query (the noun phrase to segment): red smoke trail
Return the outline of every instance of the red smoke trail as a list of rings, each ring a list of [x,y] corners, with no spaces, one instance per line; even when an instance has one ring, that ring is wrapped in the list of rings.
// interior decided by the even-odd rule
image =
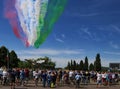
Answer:
[[[5,16],[8,20],[9,19],[11,25],[14,33],[16,36],[17,37],[23,41],[24,43],[25,41],[25,44],[28,48],[29,44],[28,41],[26,40],[28,39],[26,39],[20,35],[20,30],[19,21],[16,9],[15,8],[15,4],[16,0],[5,0],[5,6],[4,10]]]
[[[21,35],[20,35],[18,23],[17,18],[17,13],[16,13],[14,5],[15,5],[15,0],[6,0],[5,5],[5,17],[9,19],[11,25],[15,35],[19,38],[21,39]]]

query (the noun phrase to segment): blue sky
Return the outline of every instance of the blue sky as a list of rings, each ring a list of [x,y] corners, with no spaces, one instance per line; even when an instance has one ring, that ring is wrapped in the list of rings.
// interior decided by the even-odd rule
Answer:
[[[120,35],[120,0],[68,0],[68,2],[65,8],[64,12],[59,19],[54,25],[53,31],[52,32],[48,37],[44,43],[37,49],[32,47],[25,47],[25,46],[14,34],[8,20],[4,18],[4,11],[3,1],[5,0],[0,0],[0,12],[1,10],[0,17],[0,46],[5,45],[10,51],[14,49],[20,59],[23,60],[27,58],[37,58],[47,56],[51,58],[52,60],[56,62],[57,66],[58,67],[62,67],[66,66],[67,62],[72,59],[77,61],[78,63],[81,59],[82,61],[87,56],[89,60],[90,63],[94,61],[97,53],[100,53],[101,57],[102,65],[104,66],[108,66],[110,61],[111,62],[120,62],[120,39],[119,41]]]

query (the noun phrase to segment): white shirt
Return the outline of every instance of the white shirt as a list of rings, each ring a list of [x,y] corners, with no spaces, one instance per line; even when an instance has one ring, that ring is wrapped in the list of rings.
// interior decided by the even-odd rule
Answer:
[[[8,75],[7,71],[4,70],[3,73],[3,77],[7,77],[7,73]]]
[[[36,72],[35,74],[35,78],[38,78],[39,77],[39,73]]]
[[[115,78],[115,74],[112,74],[112,79],[114,79]]]
[[[33,75],[35,78],[35,75],[36,71],[33,71]]]
[[[102,74],[97,73],[97,80],[101,80],[102,78]]]
[[[104,73],[103,75],[102,73],[102,78],[106,78],[106,73]]]
[[[69,77],[72,77],[73,75],[73,71],[70,71],[69,73]]]

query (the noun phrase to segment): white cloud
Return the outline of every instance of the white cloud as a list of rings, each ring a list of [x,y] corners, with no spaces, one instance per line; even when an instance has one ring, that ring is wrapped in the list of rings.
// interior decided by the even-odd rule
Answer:
[[[68,61],[72,60],[70,59],[75,60],[71,58],[67,58],[57,57],[50,57],[48,58],[52,59],[52,61],[56,63],[56,67],[60,67],[65,68],[63,67],[67,66]],[[21,58],[22,60],[27,59],[28,59],[31,58],[29,59],[33,58],[34,59],[42,57],[41,58],[43,57],[41,56],[21,56]],[[79,59],[75,59],[79,64],[80,59],[79,57]]]
[[[70,59],[66,58],[54,57],[50,59],[52,59],[52,61],[56,62],[56,67],[63,67],[67,66],[68,61],[70,61]]]
[[[30,50],[26,51],[26,50],[17,51],[18,56],[19,55],[26,55],[30,56],[35,55],[33,56],[46,55],[54,56],[67,55],[71,55],[82,54],[83,52],[83,50],[68,50],[62,49],[64,50],[60,49],[62,50],[58,49],[60,50],[52,49],[36,49],[38,50],[32,49],[34,50]]]
[[[63,67],[67,66],[69,60],[70,63],[71,60],[75,60],[78,64],[82,59],[85,59],[81,57],[82,58],[68,58],[56,57],[52,57],[52,59],[55,63],[56,61],[56,67]]]
[[[119,45],[116,44],[111,41],[110,44],[110,46],[116,49],[119,49],[120,48]]]
[[[120,28],[119,27],[115,25],[111,25],[112,28],[119,33],[120,33]]]
[[[59,43],[63,43],[65,42],[61,39],[66,37],[65,36],[64,34],[61,34],[61,38],[58,38],[55,34],[54,36],[56,41],[61,42]]]
[[[91,38],[93,39],[92,33],[90,32],[88,27],[84,27],[80,28],[80,29]]]
[[[109,63],[119,63],[120,61],[118,59],[114,60],[113,59],[103,58],[101,61],[102,66],[107,67],[109,67]]]
[[[120,52],[115,52],[106,51],[103,53],[107,54],[114,55],[120,55]]]
[[[61,34],[62,38],[65,38],[65,35],[63,34]]]
[[[70,55],[71,54],[80,54],[84,51],[80,50],[79,51],[77,50],[68,50],[62,49],[64,50],[60,49],[62,50],[58,49],[60,50],[52,49],[38,49],[36,50],[31,50],[27,51],[25,50],[21,50],[23,51],[18,53],[22,54],[20,53],[25,54],[23,53],[30,54],[37,54],[42,55],[40,54],[49,55],[55,55],[66,54]]]
[[[67,60],[71,60],[71,56],[83,54],[84,52],[85,51],[81,49],[77,50],[70,50],[60,49],[62,50],[58,49],[60,50],[52,49],[35,49],[37,50],[33,49],[31,50],[29,50],[25,51],[27,50],[22,50],[16,51],[16,52],[18,56],[18,58],[22,59],[21,60],[27,59],[31,58],[29,59],[34,59],[47,56],[51,58],[49,59],[52,59],[52,61],[55,61],[57,65],[57,67],[65,67],[67,62],[69,61]],[[62,55],[67,55],[65,57]]]
[[[82,50],[62,50],[48,49],[36,49],[38,50],[33,50],[25,51],[23,50],[15,52],[17,53],[19,58],[22,60],[31,58],[34,59],[42,57],[46,57],[44,56],[43,55],[43,54],[47,56],[51,59],[52,59],[53,62],[56,62],[56,67],[61,67],[65,68],[63,67],[67,66],[68,61],[71,61],[71,59],[77,61],[75,62],[79,63],[81,59],[82,60],[84,61],[85,55],[84,56],[84,51]],[[116,60],[105,58],[101,58],[101,62],[102,66],[108,67],[109,65],[109,63],[114,62],[118,62],[120,61]],[[104,52],[105,54],[116,55],[120,55],[120,53],[114,52],[106,52],[108,51]],[[89,65],[90,63],[94,63],[95,60],[93,56],[93,58],[88,57],[89,61]],[[77,54],[82,56],[77,57],[75,56],[71,57],[71,55],[75,55]],[[62,55],[67,55],[65,56],[60,56]]]
[[[98,13],[89,13],[87,14],[79,14],[79,16],[86,17],[96,16],[100,14]]]
[[[37,56],[33,55],[29,55],[25,54],[24,55],[18,54],[18,58],[20,58],[20,60],[29,59],[36,59],[41,57],[43,57],[39,55]]]
[[[56,67],[63,67],[67,66],[68,61],[71,61],[71,59],[69,58],[64,58],[54,57],[53,56],[52,61],[56,62]],[[102,58],[101,61],[102,66],[107,67],[109,67],[109,63],[115,63],[120,61],[117,60],[109,59],[108,61],[108,58]],[[78,64],[82,59],[84,62],[84,57],[80,57],[82,58],[72,59],[73,60],[75,60]],[[89,64],[92,63],[94,64],[95,59],[91,59],[87,58],[89,59]]]
[[[55,40],[62,43],[65,42],[61,39],[57,38]]]
[[[91,34],[89,30],[88,32],[88,28],[85,28],[83,31],[91,37]]]
[[[93,13],[95,12],[91,13],[93,12],[89,13],[77,12],[79,13],[73,13],[69,14],[70,16],[77,17],[91,17],[101,15],[98,13]],[[69,13],[68,11],[67,14]]]

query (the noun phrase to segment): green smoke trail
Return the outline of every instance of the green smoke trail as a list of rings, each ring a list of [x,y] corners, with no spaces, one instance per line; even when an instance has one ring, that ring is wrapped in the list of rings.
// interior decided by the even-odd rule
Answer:
[[[47,0],[43,2],[42,1],[41,7],[39,19],[39,22],[37,23],[39,23],[37,27],[37,41],[41,36],[41,30],[44,25],[44,20],[47,10],[48,0]],[[36,46],[34,46],[38,48],[40,46],[38,45]],[[37,44],[38,44],[38,43],[37,42]]]
[[[44,19],[44,24],[39,35],[41,36],[39,37],[38,37],[35,43],[34,44],[34,45],[37,49],[46,39],[51,32],[54,24],[62,13],[66,4],[67,0],[49,0],[49,5],[48,3],[47,11],[46,15]],[[40,21],[41,23],[41,18]]]

